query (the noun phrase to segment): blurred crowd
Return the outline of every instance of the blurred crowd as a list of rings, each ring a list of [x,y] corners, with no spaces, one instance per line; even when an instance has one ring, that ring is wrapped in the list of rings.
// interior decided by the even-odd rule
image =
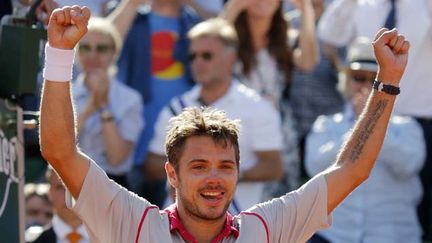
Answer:
[[[336,158],[356,119],[360,116],[378,70],[372,47],[373,36],[381,27],[396,28],[407,37],[411,45],[408,64],[382,150],[375,167],[367,182],[356,189],[333,213],[333,221],[330,229],[318,232],[310,239],[311,243],[329,242],[333,243],[432,242],[432,104],[432,79],[429,71],[432,54],[432,0],[125,0],[43,0],[40,19],[44,21],[53,7],[69,5],[87,5],[93,13],[88,32],[76,47],[73,87],[79,147],[102,167],[111,179],[162,208],[172,203],[175,197],[166,182],[164,141],[169,119],[189,106],[209,106],[223,109],[230,118],[241,120],[242,127],[240,139],[241,161],[238,188],[229,212],[236,214],[253,205],[296,189],[304,180],[325,170]],[[32,242],[49,242],[47,237],[78,240],[73,242],[90,242],[80,220],[64,205],[64,189],[56,174],[46,166],[39,153],[36,135],[26,134],[26,187],[27,241]],[[2,2],[2,14],[27,7],[32,1],[15,0]],[[37,107],[37,96],[28,109]],[[77,234],[71,237],[69,231]]]

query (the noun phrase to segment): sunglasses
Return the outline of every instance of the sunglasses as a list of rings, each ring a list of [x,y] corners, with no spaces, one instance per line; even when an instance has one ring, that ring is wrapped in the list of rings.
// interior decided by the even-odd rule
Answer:
[[[352,74],[351,77],[353,81],[360,84],[369,83],[373,83],[375,79],[375,76],[371,76],[360,74]]]
[[[114,49],[114,47],[113,45],[103,44],[99,44],[95,46],[92,46],[88,44],[79,44],[78,49],[79,52],[83,54],[87,54],[91,52],[96,51],[97,54],[104,54],[110,52]]]
[[[197,58],[200,57],[205,61],[209,61],[213,59],[213,53],[209,52],[191,52],[193,53],[189,53],[188,58],[189,61],[192,62]]]
[[[27,209],[26,212],[27,215],[30,216],[35,217],[41,215],[42,215],[48,218],[52,218],[53,214],[52,212],[45,211],[38,209]]]

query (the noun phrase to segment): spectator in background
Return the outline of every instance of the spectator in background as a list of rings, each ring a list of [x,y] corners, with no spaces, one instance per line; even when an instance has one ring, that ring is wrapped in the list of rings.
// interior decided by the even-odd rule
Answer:
[[[280,196],[291,190],[295,189],[298,185],[299,164],[297,138],[293,125],[292,111],[285,101],[288,97],[283,95],[288,93],[294,68],[305,70],[312,70],[318,61],[318,53],[315,35],[315,21],[313,8],[310,0],[297,0],[292,2],[301,12],[301,23],[299,44],[295,47],[289,45],[289,24],[284,17],[283,10],[283,1],[277,0],[264,1],[254,0],[247,1],[237,0],[229,0],[225,6],[223,15],[226,19],[234,24],[238,34],[240,43],[238,53],[239,61],[236,67],[235,72],[240,81],[255,90],[274,104],[281,113],[283,121],[284,149],[283,153],[285,172],[284,180],[279,185],[273,185],[267,191],[273,196]]]
[[[265,1],[253,0],[249,1],[235,0],[229,0],[226,6],[223,15],[227,20],[235,25],[239,38],[240,44],[238,54],[240,61],[236,73],[242,82],[256,90],[265,97],[272,101],[278,107],[282,97],[282,92],[289,83],[291,79],[291,74],[294,67],[304,70],[312,70],[317,62],[317,48],[315,37],[314,15],[311,0],[299,1],[295,2],[302,13],[302,25],[300,31],[301,38],[298,46],[294,49],[288,45],[288,37],[289,23],[285,20],[282,8],[282,1],[277,0]]]
[[[3,0],[0,4],[0,20],[4,14],[9,14],[13,14],[11,13],[18,14],[21,18],[27,13],[31,5],[37,1],[35,0]],[[43,22],[41,23],[47,24],[50,16],[53,10],[59,6],[54,0],[42,0],[35,12],[37,20]]]
[[[52,210],[52,206],[48,198],[48,185],[40,183],[41,184],[27,183],[24,188],[25,199],[26,223],[26,228],[33,226],[43,226],[49,224],[51,220],[53,214]]]
[[[52,203],[55,214],[54,215],[51,224],[43,228],[39,228],[39,232],[35,233],[36,229],[29,228],[26,234],[26,241],[33,243],[61,243],[65,242],[72,243],[90,243],[89,237],[84,227],[80,218],[70,209],[66,206],[65,197],[65,187],[56,172],[50,167],[48,167],[47,174],[47,179],[49,183],[49,190],[48,194],[50,202]],[[29,231],[34,231],[30,233]]]
[[[224,19],[210,19],[197,25],[189,31],[188,36],[191,42],[189,53],[193,77],[198,84],[191,90],[180,96],[175,98],[161,112],[156,124],[155,135],[150,144],[150,152],[145,165],[150,166],[154,174],[159,174],[161,178],[166,179],[165,164],[167,160],[164,147],[166,131],[170,119],[180,113],[187,107],[194,107],[209,106],[225,111],[228,118],[240,120],[242,129],[239,139],[239,145],[241,152],[240,175],[236,193],[230,208],[231,213],[237,214],[255,204],[269,199],[264,192],[265,186],[264,182],[277,181],[282,177],[283,169],[281,154],[282,144],[280,117],[277,111],[270,102],[262,98],[253,90],[245,86],[232,78],[232,69],[236,61],[236,53],[238,42],[235,29]]]
[[[305,139],[314,122],[318,116],[323,114],[328,115],[342,111],[343,107],[343,98],[337,89],[338,77],[338,73],[341,63],[337,49],[317,39],[319,47],[319,62],[312,71],[295,68],[293,74],[288,102],[293,112],[293,117],[295,121],[295,130],[297,131],[299,144],[301,165],[303,165],[304,159],[304,149]],[[290,31],[295,46],[298,46],[301,38],[299,28],[301,25],[301,11],[294,10],[287,13],[286,16],[293,25],[293,27]],[[314,11],[315,20],[316,25],[325,9],[325,0],[311,0]],[[305,175],[302,169],[303,175]]]
[[[202,17],[200,18],[207,19],[213,17],[215,17],[221,13],[223,9],[225,1],[223,0],[184,0],[184,2],[188,4],[190,6],[195,9],[195,11]]]
[[[425,153],[425,146],[421,128],[417,122],[411,118],[394,115],[390,120],[383,146],[368,180],[351,193],[333,212],[332,228],[318,232],[309,243],[342,243],[351,242],[374,243],[421,243],[421,229],[416,213],[416,208],[421,198],[422,189],[419,177],[419,172],[424,163]],[[324,115],[319,117],[314,124],[313,128],[306,141],[306,167],[310,176],[317,174],[330,166],[336,159],[340,147],[350,135],[352,126],[359,117],[372,88],[372,84],[376,76],[378,66],[375,61],[373,50],[369,39],[359,38],[349,47],[348,54],[349,67],[347,72],[344,93],[347,98],[344,112],[331,115]]]
[[[150,184],[143,186],[142,165],[147,156],[149,142],[153,135],[155,122],[160,111],[172,98],[190,89],[193,83],[188,70],[188,49],[189,45],[186,35],[187,31],[201,19],[192,8],[183,5],[182,0],[153,0],[150,7],[147,0],[123,0],[113,13],[109,17],[126,40],[118,63],[119,67],[119,73],[118,77],[121,81],[140,92],[143,98],[146,111],[142,114],[146,125],[140,136],[135,152],[134,163],[134,170],[130,177],[132,184],[132,190],[159,206],[163,204],[165,181],[156,181],[152,178],[143,178]]]
[[[143,110],[141,97],[138,92],[115,79],[114,65],[121,47],[121,40],[115,28],[110,21],[100,18],[92,18],[89,24],[87,33],[78,44],[78,59],[82,72],[73,84],[73,89],[78,117],[78,141],[82,150],[86,152],[89,156],[98,161],[99,166],[106,171],[109,177],[128,189],[127,174],[132,168],[133,151],[140,132],[143,126],[142,114]]]
[[[102,16],[106,16],[108,13],[107,5],[110,0],[55,0],[59,5],[61,7],[65,6],[82,5],[87,6],[91,11],[93,17]]]
[[[432,78],[430,74],[430,61],[432,57],[432,0],[371,0],[367,1],[351,0],[335,0],[328,8],[320,20],[319,29],[319,36],[323,41],[339,47],[347,45],[355,38],[359,36],[374,37],[377,30],[383,26],[391,29],[395,27],[408,38],[411,44],[409,59],[406,71],[401,81],[402,92],[395,105],[394,111],[396,114],[413,116],[421,124],[426,142],[427,155],[425,164],[420,174],[424,190],[424,195],[418,213],[423,228],[425,240],[432,240],[432,104]],[[422,25],[422,29],[415,28]]]

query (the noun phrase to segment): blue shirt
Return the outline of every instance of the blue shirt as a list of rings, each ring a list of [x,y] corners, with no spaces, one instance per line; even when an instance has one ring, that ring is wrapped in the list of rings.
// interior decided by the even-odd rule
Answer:
[[[118,130],[121,136],[126,140],[136,143],[139,135],[144,125],[142,117],[143,109],[141,97],[139,93],[127,86],[113,79],[110,83],[108,96],[110,101],[109,108],[113,115]],[[100,167],[110,174],[115,175],[121,175],[126,173],[132,168],[132,152],[127,159],[117,166],[111,165],[106,156],[106,150],[104,145],[101,120],[99,112],[95,112],[86,120],[78,137],[79,146],[88,156],[97,161]],[[89,92],[82,79],[78,79],[73,85],[74,100],[77,114],[82,113],[90,96]]]
[[[124,46],[118,62],[119,70],[118,76],[120,80],[140,92],[143,98],[146,111],[143,115],[146,125],[141,135],[136,148],[134,160],[136,165],[142,164],[147,154],[149,141],[153,135],[153,130],[154,124],[159,113],[163,106],[167,104],[171,98],[182,93],[190,88],[193,84],[187,64],[187,60],[189,44],[186,34],[189,29],[200,20],[197,14],[190,7],[181,7],[179,18],[169,18],[160,16],[150,11],[139,12],[132,25],[124,44]],[[162,57],[168,55],[168,59]]]
[[[408,242],[413,243],[421,242],[421,230],[417,217],[416,208],[422,195],[422,189],[419,178],[419,172],[424,163],[425,155],[425,146],[422,131],[418,123],[409,117],[393,116],[390,120],[382,148],[375,165],[368,179],[354,191],[334,210],[332,227],[318,233],[333,243],[404,243]],[[312,176],[324,170],[332,164],[336,159],[339,149],[348,137],[355,122],[355,117],[351,106],[347,106],[344,112],[333,115],[321,116],[316,120],[311,131],[306,140],[305,166],[308,173]]]

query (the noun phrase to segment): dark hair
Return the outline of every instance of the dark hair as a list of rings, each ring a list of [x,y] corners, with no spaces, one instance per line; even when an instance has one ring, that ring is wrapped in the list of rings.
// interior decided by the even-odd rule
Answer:
[[[185,142],[189,137],[198,136],[206,136],[210,137],[218,144],[225,146],[233,146],[235,151],[235,157],[237,165],[239,167],[240,155],[238,142],[239,126],[239,120],[229,120],[223,111],[212,108],[201,108],[193,107],[191,108],[185,108],[184,111],[170,120],[170,128],[167,134],[166,141],[166,153],[168,158],[168,162],[172,164],[176,171],[178,172],[179,161],[183,153]]]
[[[288,84],[291,78],[291,74],[294,66],[292,50],[288,44],[288,34],[289,24],[284,17],[281,3],[274,14],[270,28],[267,34],[268,40],[269,40],[267,48],[269,52],[275,59],[279,69],[283,72],[286,84]],[[256,64],[255,50],[254,50],[251,33],[248,23],[247,10],[241,12],[235,21],[235,27],[238,35],[239,41],[238,55],[243,65],[242,71],[245,76],[249,76],[250,72],[255,68]]]

